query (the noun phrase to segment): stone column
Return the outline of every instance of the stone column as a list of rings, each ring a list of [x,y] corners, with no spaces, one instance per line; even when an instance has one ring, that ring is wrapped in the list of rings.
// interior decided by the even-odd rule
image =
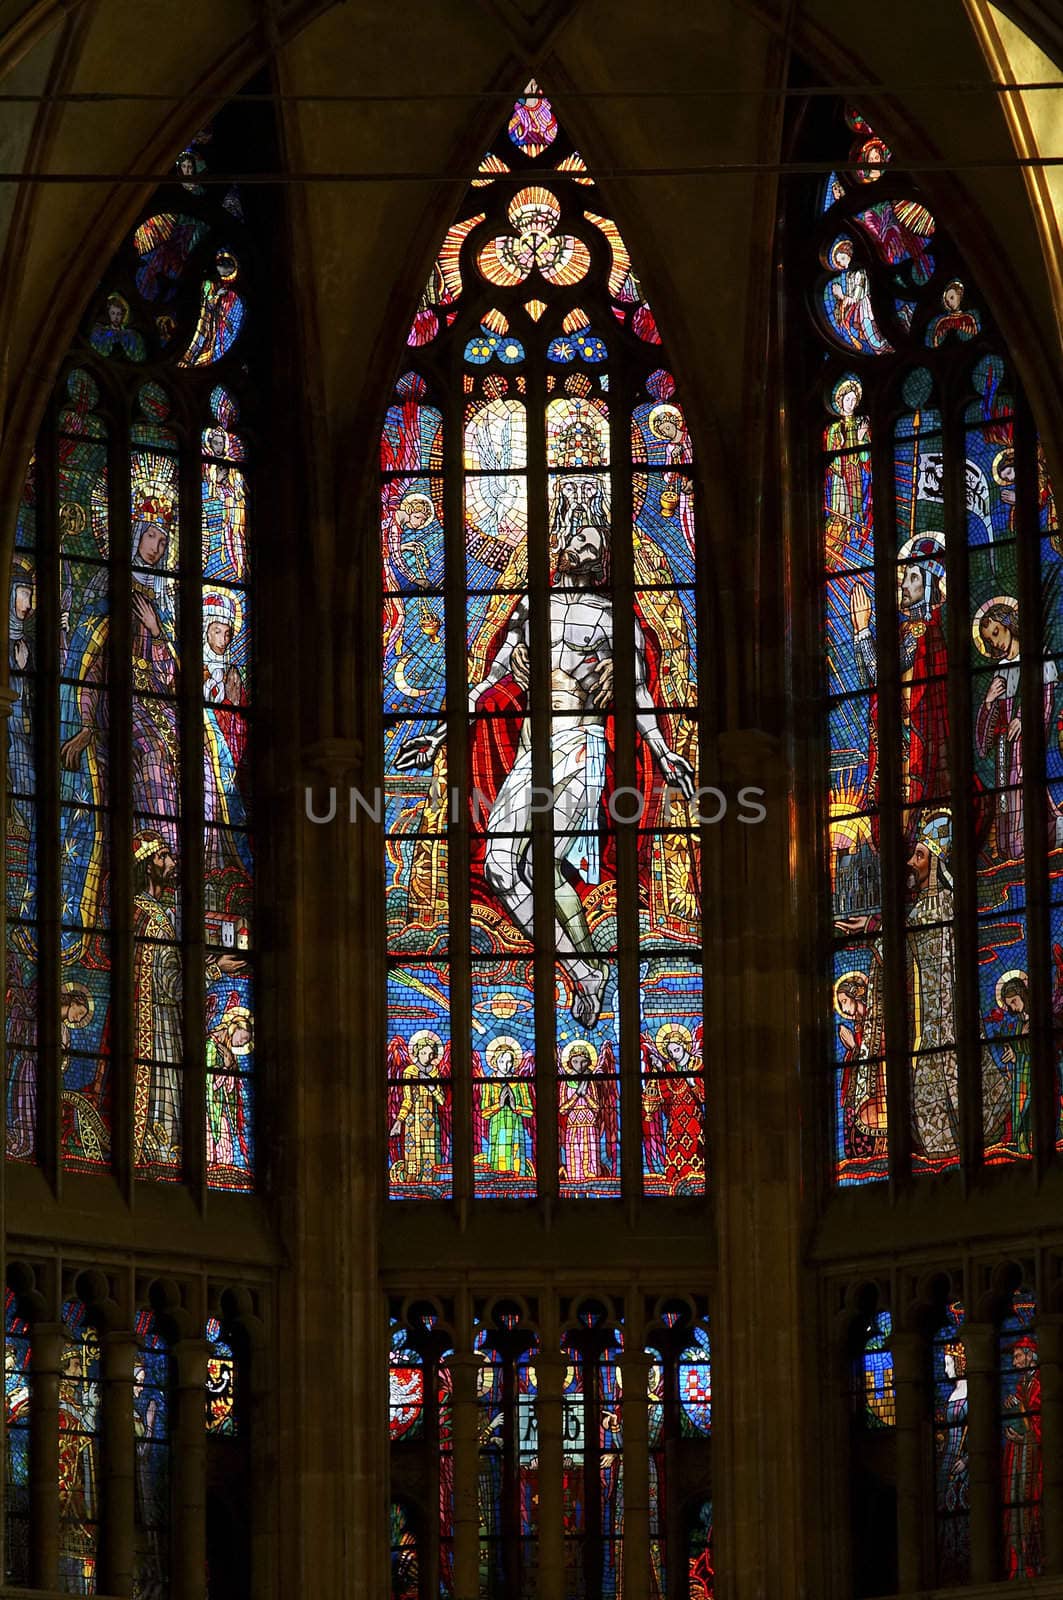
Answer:
[[[896,1403],[897,1539],[899,1589],[902,1594],[915,1593],[923,1583],[929,1519],[924,1520],[927,1504],[927,1370],[928,1352],[926,1340],[916,1331],[896,1330],[891,1337]]]
[[[1039,1314],[1036,1322],[1041,1388],[1043,1484],[1042,1526],[1043,1569],[1044,1576],[1063,1577],[1063,1312]]]
[[[189,1338],[175,1343],[173,1354],[175,1377],[175,1412],[170,1446],[174,1468],[173,1523],[171,1538],[172,1600],[206,1600],[206,1375],[209,1346],[203,1338]]]
[[[539,1578],[538,1600],[564,1600],[564,1560],[562,1483],[563,1461],[563,1389],[565,1362],[559,1351],[547,1348],[536,1360],[537,1394]]]
[[[650,1600],[650,1578],[648,1383],[651,1358],[643,1349],[625,1350],[620,1362],[622,1389],[623,1490],[624,1517],[623,1536],[623,1587],[625,1600]]]
[[[968,1470],[971,1562],[970,1579],[972,1583],[991,1583],[998,1577],[1001,1514],[998,1496],[999,1464],[998,1402],[996,1372],[998,1334],[994,1325],[987,1323],[969,1323],[960,1331],[965,1352],[968,1398]]]
[[[723,733],[718,740],[719,770],[713,771],[713,750],[706,750],[701,783],[724,785],[729,802],[726,820],[703,829],[705,944],[719,956],[705,966],[707,1088],[719,1259],[714,1305],[713,1364],[720,1404],[714,1413],[715,1495],[718,1570],[730,1574],[725,1600],[798,1600],[805,1586],[807,1514],[804,1498],[810,1435],[803,1421],[802,1390],[808,1368],[801,1313],[802,1201],[795,1018],[797,950],[792,911],[789,842],[789,770],[778,742],[757,728]],[[762,822],[741,823],[753,800],[765,808]],[[730,1028],[737,1028],[743,1042],[737,1052],[724,1046]],[[711,816],[715,802],[707,796],[703,809]]]
[[[131,1330],[104,1333],[101,1338],[101,1363],[103,1379],[102,1418],[102,1473],[103,1477],[100,1590],[109,1596],[131,1596],[135,1565],[135,1438],[133,1400],[133,1381],[137,1342]]]
[[[454,1600],[477,1600],[479,1581],[479,1515],[477,1493],[478,1458],[477,1417],[477,1377],[481,1364],[479,1356],[472,1351],[455,1353],[448,1362],[452,1376],[454,1417],[453,1460],[454,1484]]]
[[[384,935],[378,897],[382,861],[376,826],[349,822],[348,787],[361,779],[360,748],[353,739],[328,738],[304,751],[297,781],[289,792],[294,803],[293,918],[284,927],[278,917],[276,960],[299,1004],[276,1015],[279,1057],[286,1062],[276,1106],[288,1203],[282,1212],[282,1238],[292,1268],[282,1276],[278,1309],[280,1430],[277,1457],[283,1548],[279,1592],[343,1594],[346,1600],[378,1600],[388,1587],[387,1504],[389,1482],[385,1305],[378,1264],[384,1138],[383,1081],[384,1043],[380,1023]],[[303,808],[307,783],[316,815],[327,816],[330,788],[337,792],[333,820],[313,823]]]
[[[34,1587],[46,1590],[58,1589],[59,1521],[58,1467],[59,1459],[59,1387],[65,1332],[62,1323],[35,1323],[33,1327],[31,1366],[33,1384],[31,1414],[30,1456],[31,1563]]]

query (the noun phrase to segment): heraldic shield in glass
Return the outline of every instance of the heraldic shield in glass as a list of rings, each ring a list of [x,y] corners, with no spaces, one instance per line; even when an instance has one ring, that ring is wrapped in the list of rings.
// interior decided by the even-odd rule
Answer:
[[[254,1182],[252,1059],[254,1032],[250,759],[251,513],[246,397],[255,353],[247,338],[254,243],[237,188],[198,182],[212,164],[233,167],[231,112],[184,149],[101,279],[61,373],[27,472],[18,512],[10,591],[10,666],[14,703],[8,731],[6,994],[8,1003],[7,1156],[88,1173],[129,1166],[138,1179],[188,1181],[187,1116],[202,1116],[205,1153],[196,1157],[210,1188],[248,1191]],[[190,1062],[203,1106],[185,1108]],[[41,1072],[55,1073],[58,1060],[59,1091],[42,1095]],[[114,1136],[129,1123],[130,1149],[117,1151]]]
[[[833,1169],[837,1183],[850,1185],[972,1164],[1029,1161],[1035,1148],[1034,1082],[1045,1085],[1040,1137],[1046,1151],[1059,1142],[1058,1042],[1063,1024],[1063,705],[1058,673],[1063,647],[1063,545],[1043,451],[990,313],[951,241],[859,110],[837,111],[836,148],[850,170],[830,176],[820,194],[809,259],[822,362],[822,493],[819,544],[826,668],[824,725],[829,747],[829,789],[824,819],[832,910]]]
[[[641,1186],[648,1195],[699,1194],[705,1187],[700,878],[694,797],[698,782],[694,465],[688,427],[655,320],[622,237],[544,95],[531,83],[494,140],[440,249],[415,314],[381,438],[382,685],[385,716],[386,905],[389,948],[387,1073],[390,1194],[397,1199],[444,1197],[620,1196],[623,1099],[642,1123],[624,1135],[641,1154]],[[539,1152],[548,1123],[552,1155],[549,1181]]]

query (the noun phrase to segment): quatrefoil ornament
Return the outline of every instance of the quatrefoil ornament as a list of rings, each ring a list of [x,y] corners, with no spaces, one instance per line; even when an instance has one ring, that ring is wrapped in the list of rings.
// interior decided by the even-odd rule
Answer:
[[[514,232],[490,240],[481,251],[478,260],[479,269],[491,283],[504,287],[515,287],[537,271],[551,284],[565,286],[577,283],[584,277],[590,264],[589,250],[579,238],[556,231],[561,213],[557,198],[541,186],[519,190],[510,203],[506,214]]]

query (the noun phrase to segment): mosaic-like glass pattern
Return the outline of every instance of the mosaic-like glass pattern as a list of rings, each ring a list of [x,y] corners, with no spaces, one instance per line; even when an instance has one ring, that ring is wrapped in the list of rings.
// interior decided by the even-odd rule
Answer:
[[[1036,1307],[1033,1291],[1024,1286],[1016,1289],[1001,1325],[999,1349],[1000,1361],[1000,1477],[1003,1511],[1004,1576],[1010,1580],[1035,1577],[1042,1572],[1043,1519],[1042,1514],[1043,1467],[1041,1444],[1041,1384],[1035,1323]]]
[[[1027,884],[1058,873],[1063,819],[1053,780],[1061,764],[1057,734],[1060,554],[1041,533],[1055,515],[1048,475],[993,325],[953,246],[860,112],[845,112],[854,172],[832,174],[822,198],[817,323],[824,354],[820,560],[827,669],[822,721],[828,737],[829,791],[824,819],[832,901],[834,1174],[843,1185],[883,1180],[892,1169],[935,1174],[975,1159],[989,1163],[1029,1160],[1034,1152],[1033,1036],[1055,1016],[1051,975],[1030,971]],[[1044,832],[1034,853],[1025,849],[1026,773],[1047,782]],[[1023,619],[1026,608],[1039,586],[1041,615]],[[1024,470],[1031,489],[1024,506],[1018,483]],[[976,988],[960,976],[978,969]],[[905,1126],[891,1125],[903,1105]]]
[[[16,699],[8,733],[8,1157],[55,1160],[72,1172],[108,1171],[116,1162],[113,1110],[128,1086],[114,1083],[114,1059],[132,1064],[132,1169],[140,1179],[177,1182],[190,1176],[184,1143],[186,1072],[191,1057],[206,1076],[206,1184],[217,1189],[249,1190],[254,1182],[251,765],[251,447],[240,416],[250,374],[245,271],[253,246],[238,193],[184,180],[234,156],[239,136],[231,115],[201,130],[107,269],[61,376],[24,484],[10,587],[10,666]],[[40,1139],[38,1025],[43,1011],[58,1045],[58,1126]],[[206,946],[204,1017],[187,1016],[189,938]],[[38,862],[37,837],[43,819],[61,840],[57,857]],[[203,930],[188,929],[184,909],[194,902],[203,906]],[[116,996],[129,994],[129,1012],[115,1013]]]
[[[136,1321],[137,1350],[134,1359],[133,1386],[133,1423],[135,1442],[134,1493],[135,1538],[134,1600],[164,1597],[169,1594],[170,1508],[171,1480],[170,1435],[171,1359],[168,1343],[160,1331],[154,1312],[141,1310]]]
[[[619,1197],[624,1138],[641,1143],[641,1185],[649,1196],[703,1194],[706,1182],[705,1085],[701,1032],[701,910],[697,834],[696,503],[692,444],[674,377],[664,366],[659,334],[619,231],[600,211],[595,187],[540,90],[531,84],[500,131],[441,250],[407,339],[413,365],[398,380],[381,434],[382,695],[385,714],[385,886],[391,968],[387,1059],[390,1197],[530,1199],[545,1189],[566,1199]],[[624,939],[641,956],[646,1012],[621,1039],[619,989]],[[643,1135],[621,1129],[622,1079],[643,1075]],[[540,1171],[540,1123],[557,1126],[557,1172]],[[639,834],[633,871],[619,867],[621,829]]]
[[[59,1588],[68,1594],[89,1595],[96,1593],[100,1519],[100,1486],[103,1391],[99,1335],[89,1321],[83,1301],[69,1300],[63,1307],[64,1338],[58,1391],[59,1459],[59,1553],[58,1562]]]
[[[32,1576],[30,1534],[30,1446],[34,1380],[32,1370],[32,1331],[29,1323],[18,1312],[15,1294],[8,1288],[5,1293],[5,1442],[4,1557],[6,1582],[19,1587],[29,1586]]]

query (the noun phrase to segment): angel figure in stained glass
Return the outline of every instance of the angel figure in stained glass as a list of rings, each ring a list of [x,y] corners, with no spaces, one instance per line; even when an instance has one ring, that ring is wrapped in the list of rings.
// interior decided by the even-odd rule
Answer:
[[[682,1024],[671,1021],[660,1026],[653,1041],[643,1040],[644,1051],[652,1068],[662,1075],[656,1080],[664,1103],[664,1175],[674,1193],[703,1186],[705,1173],[704,1150],[704,1101],[700,1075],[702,1066],[702,1029],[699,1024],[693,1032]]]
[[[203,576],[225,583],[231,582],[242,583],[247,579],[247,493],[244,474],[225,459],[230,452],[230,439],[226,430],[217,427],[207,430],[205,445],[210,454],[204,459],[202,481],[202,504],[204,547]]]
[[[203,280],[199,317],[188,348],[177,365],[182,367],[211,365],[220,359],[236,340],[243,320],[244,302],[236,287],[239,269],[236,257],[229,250],[219,249],[215,257],[215,277]]]
[[[534,1171],[531,1152],[531,1128],[534,1115],[530,1087],[525,1078],[534,1069],[533,1059],[525,1054],[519,1042],[510,1036],[502,1035],[487,1044],[486,1058],[492,1077],[483,1083],[479,1096],[477,1147],[482,1150],[486,1142],[486,1165],[494,1172],[516,1176],[526,1175]],[[478,1053],[473,1052],[473,1075],[478,1077],[482,1069]]]
[[[564,1178],[570,1185],[612,1175],[610,1170],[615,1147],[616,1121],[615,1087],[612,1075],[615,1059],[611,1044],[605,1043],[600,1054],[591,1041],[574,1040],[561,1053],[561,1067],[568,1076],[562,1080],[558,1105],[561,1166]]]
[[[449,1044],[444,1046],[438,1035],[429,1030],[419,1030],[406,1042],[400,1037],[391,1038],[388,1049],[389,1076],[401,1081],[401,1099],[390,1129],[390,1137],[401,1139],[402,1161],[392,1168],[393,1180],[411,1185],[436,1181],[443,1163],[444,1133],[448,1132],[446,1098],[438,1077],[449,1065]]]

